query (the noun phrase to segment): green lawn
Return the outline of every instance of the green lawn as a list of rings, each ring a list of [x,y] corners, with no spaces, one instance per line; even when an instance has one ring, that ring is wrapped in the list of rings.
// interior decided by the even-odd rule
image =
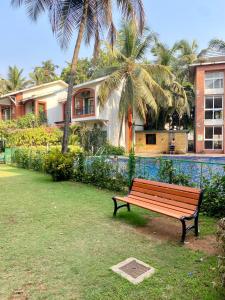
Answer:
[[[90,300],[99,299],[143,300],[162,299],[206,299],[210,300],[225,299],[225,295],[216,283],[218,279],[216,267],[217,263],[216,257],[193,251],[181,246],[177,243],[159,241],[149,235],[142,234],[134,228],[138,226],[144,226],[146,211],[135,208],[129,215],[125,211],[119,213],[120,217],[113,219],[112,214],[113,204],[111,200],[112,192],[103,191],[90,186],[70,182],[54,183],[48,176],[38,173],[1,165],[0,170],[0,299],[12,299],[14,294],[19,293],[21,298],[26,295],[30,299],[86,299]],[[129,257],[135,257],[155,267],[157,271],[154,276],[135,286],[113,273],[109,267]],[[204,234],[208,234],[215,230],[215,220],[201,217],[204,224],[202,230]]]

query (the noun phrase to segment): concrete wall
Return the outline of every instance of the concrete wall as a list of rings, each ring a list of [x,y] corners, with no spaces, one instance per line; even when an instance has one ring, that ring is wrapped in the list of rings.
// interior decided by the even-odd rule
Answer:
[[[135,148],[136,154],[164,154],[169,152],[169,146],[172,139],[173,138],[175,138],[175,152],[178,154],[183,154],[187,152],[188,148],[188,136],[187,132],[177,131],[143,131],[141,132],[136,132],[136,144]],[[150,145],[146,144],[146,134],[156,134],[156,144],[154,145]]]
[[[122,124],[120,123],[122,122],[119,116],[119,110],[120,94],[121,96],[120,90],[117,90],[111,95],[107,103],[104,107],[104,108],[100,107],[100,105],[97,99],[96,104],[96,112],[100,119],[106,119],[107,132],[108,141],[113,145],[117,146],[119,145],[119,141],[120,129],[122,125],[122,129],[121,135],[120,144],[122,147],[126,147],[126,127],[125,129],[126,123],[124,119]],[[96,89],[96,98],[97,96],[99,86]]]

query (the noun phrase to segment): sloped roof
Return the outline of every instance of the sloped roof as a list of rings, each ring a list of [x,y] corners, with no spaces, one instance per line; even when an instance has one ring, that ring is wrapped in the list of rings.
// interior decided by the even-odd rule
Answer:
[[[16,94],[21,93],[27,91],[38,89],[44,87],[45,87],[59,83],[65,86],[65,88],[68,87],[68,84],[62,80],[58,80],[56,81],[52,81],[52,82],[39,85],[34,86],[24,89],[8,93],[0,96],[0,99],[15,95]]]
[[[83,83],[76,85],[73,87],[74,90],[90,85],[96,84],[106,79],[108,76],[104,76],[106,77],[102,77],[89,81],[87,81]]]

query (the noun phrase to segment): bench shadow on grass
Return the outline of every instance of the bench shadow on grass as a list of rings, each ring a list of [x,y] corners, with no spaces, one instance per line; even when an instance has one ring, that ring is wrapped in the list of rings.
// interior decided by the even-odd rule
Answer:
[[[147,218],[139,213],[133,211],[129,212],[125,211],[120,211],[122,212],[118,212],[116,218],[115,216],[115,220],[121,221],[127,224],[139,227],[143,227],[147,225],[148,221]]]

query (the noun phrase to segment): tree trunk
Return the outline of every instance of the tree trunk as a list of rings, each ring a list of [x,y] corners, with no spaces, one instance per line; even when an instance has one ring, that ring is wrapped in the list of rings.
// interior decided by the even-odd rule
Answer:
[[[132,111],[132,152],[135,152],[135,143],[136,145],[135,138],[135,115],[134,117],[135,113],[134,103],[133,102]]]
[[[83,8],[83,14],[79,29],[79,30],[73,55],[71,66],[71,70],[69,82],[68,89],[67,99],[65,109],[65,120],[63,137],[62,146],[62,153],[66,153],[68,151],[69,135],[69,128],[71,120],[71,108],[73,93],[73,89],[76,72],[78,60],[79,53],[83,37],[86,22],[88,7],[88,1],[84,1]]]
[[[135,152],[135,143],[136,145],[135,138],[135,121],[133,118],[132,127],[132,151]]]
[[[121,139],[123,128],[124,120],[124,116],[122,116],[121,121],[119,133],[118,146],[119,148],[121,145]]]

